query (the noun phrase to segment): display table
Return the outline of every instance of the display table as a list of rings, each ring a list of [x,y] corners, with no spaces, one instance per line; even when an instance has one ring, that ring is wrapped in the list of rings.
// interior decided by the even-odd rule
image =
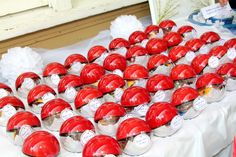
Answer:
[[[155,137],[152,138],[153,144],[152,148],[146,153],[140,156],[145,157],[209,157],[215,155],[225,157],[230,156],[231,152],[230,148],[233,141],[236,130],[236,91],[232,92],[227,92],[225,98],[220,102],[209,104],[205,110],[199,116],[194,119],[190,120],[185,120],[181,129],[177,133],[170,137],[165,138],[161,138]],[[70,54],[74,53],[78,53],[86,55],[88,48],[95,44],[101,44],[107,46],[111,38],[108,31],[100,33],[99,37],[95,37],[92,41],[88,40],[81,43],[64,48],[49,51],[41,50],[37,50],[42,52],[42,56],[44,59],[46,64],[53,61],[57,61],[63,63],[66,57]],[[21,152],[21,148],[12,144],[6,135],[5,128],[0,126],[0,145],[1,155],[10,157],[21,156],[25,156]],[[62,157],[74,157],[83,156],[80,154],[66,152],[62,147],[60,155]],[[208,30],[218,31],[213,27],[200,27],[193,25],[197,30],[200,34]],[[221,36],[226,39],[231,37],[230,32],[226,32]],[[141,19],[147,26],[150,22],[150,18]],[[178,21],[182,25],[188,23],[185,21]],[[58,133],[54,131],[54,135],[58,137]],[[225,149],[222,153],[218,153],[224,149]]]

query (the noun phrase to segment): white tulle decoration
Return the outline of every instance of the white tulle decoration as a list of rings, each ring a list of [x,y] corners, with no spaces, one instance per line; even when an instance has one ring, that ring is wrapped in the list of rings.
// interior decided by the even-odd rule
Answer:
[[[133,33],[135,31],[143,31],[144,29],[143,25],[142,24],[137,18],[136,16],[130,15],[123,15],[118,17],[113,21],[111,23],[110,30],[111,36],[114,38],[112,39],[120,37],[121,38],[128,39],[131,33]]]
[[[9,85],[13,85],[17,77],[24,72],[34,72],[38,74],[40,74],[42,73],[43,65],[43,61],[40,55],[29,47],[16,47],[8,50],[8,52],[2,56],[2,58],[0,62],[0,66],[1,72],[3,78],[7,79]]]

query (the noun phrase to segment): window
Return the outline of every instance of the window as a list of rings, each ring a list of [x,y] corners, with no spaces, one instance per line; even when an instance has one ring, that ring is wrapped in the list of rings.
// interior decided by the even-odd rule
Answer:
[[[13,14],[19,12],[25,11],[30,9],[39,8],[37,7],[47,6],[48,4],[48,0],[0,0],[0,16],[4,16],[9,14]]]
[[[149,0],[0,0],[0,41],[40,30],[48,28],[65,23],[84,18],[106,12],[110,11],[124,7],[148,1]]]

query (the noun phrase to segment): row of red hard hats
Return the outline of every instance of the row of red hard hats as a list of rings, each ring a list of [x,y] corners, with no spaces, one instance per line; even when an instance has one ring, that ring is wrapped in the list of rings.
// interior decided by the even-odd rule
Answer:
[[[135,117],[126,119],[120,123],[118,129],[117,128],[116,140],[111,137],[103,135],[96,135],[95,128],[91,122],[81,116],[74,116],[64,121],[60,129],[60,138],[62,146],[67,150],[73,152],[79,152],[83,151],[83,156],[91,156],[96,154],[98,156],[111,154],[114,155],[122,155],[122,150],[129,155],[139,155],[144,153],[149,150],[152,144],[150,135],[152,127],[151,127],[143,120]],[[41,125],[40,121],[35,115],[30,112],[26,111],[21,111],[12,116],[8,122],[7,127],[7,134],[14,140],[15,144],[20,145],[24,144],[22,149],[24,153],[30,156],[55,156],[59,154],[60,148],[58,140],[54,136],[47,132],[43,131],[37,131]],[[167,123],[173,119],[177,114],[177,110],[168,103],[156,103],[151,107],[158,109],[159,114],[164,113],[168,115],[165,119],[161,118],[156,119],[156,123],[161,126]],[[115,112],[111,115],[117,114],[117,117],[125,115],[125,111],[120,105],[113,103],[106,103],[104,106],[113,108],[110,112]],[[106,142],[101,141],[101,137],[105,138]],[[38,147],[32,148],[35,145],[41,145]],[[114,109],[114,107],[119,108],[120,111]],[[43,142],[43,147],[44,148],[40,147]],[[133,143],[129,143],[131,139]],[[149,119],[146,120],[149,122]]]
[[[212,48],[208,54],[201,54],[194,58],[191,65],[181,64],[171,67],[170,76],[161,74],[150,76],[150,72],[159,66],[166,65],[168,68],[174,62],[175,64],[190,51],[197,53],[203,45],[212,44],[220,40],[219,35],[213,32],[204,33],[199,39],[192,39],[186,42],[184,46],[177,46],[184,40],[186,33],[191,32],[194,30],[191,26],[184,26],[179,28],[177,32],[173,32],[176,25],[173,21],[167,20],[162,22],[159,26],[152,25],[147,27],[144,33],[139,31],[132,33],[128,41],[124,39],[119,38],[112,41],[109,46],[110,54],[104,57],[103,54],[108,53],[107,49],[101,46],[95,46],[89,50],[87,60],[84,56],[77,54],[73,54],[66,59],[64,65],[57,63],[51,63],[46,66],[44,70],[43,75],[46,84],[58,88],[58,93],[67,99],[75,93],[74,105],[80,114],[91,109],[94,113],[94,121],[97,126],[100,133],[110,129],[107,124],[118,127],[116,137],[119,143],[113,138],[103,135],[98,135],[93,138],[86,144],[83,152],[83,156],[90,156],[117,155],[121,154],[121,150],[130,155],[139,155],[147,151],[150,147],[150,138],[149,133],[153,130],[154,134],[164,136],[172,134],[178,130],[181,124],[177,114],[186,113],[190,108],[195,100],[204,95],[209,93],[211,87],[221,91],[224,85],[224,80],[220,75],[224,76],[228,75],[234,79],[236,66],[232,63],[223,64],[217,71],[218,74],[212,73],[206,73],[199,77],[196,84],[198,91],[194,88],[182,86],[195,84],[192,79],[202,72],[207,65],[208,67],[208,61],[211,56],[216,56],[219,60],[227,53],[228,49],[236,47],[236,39],[232,39],[228,41],[222,46],[216,48]],[[20,75],[16,81],[16,89],[18,93],[23,93],[22,96],[27,96],[29,106],[32,107],[34,112],[41,113],[41,117],[44,124],[48,129],[55,130],[61,127],[60,134],[63,145],[70,151],[80,150],[78,144],[72,145],[68,144],[79,139],[87,142],[92,133],[84,130],[96,131],[89,121],[80,116],[75,116],[71,114],[72,108],[68,103],[61,99],[56,99],[56,93],[53,88],[42,84],[40,77],[36,74],[30,72]],[[7,114],[9,118],[13,116],[8,122],[7,129],[8,133],[13,133],[15,138],[17,129],[23,138],[27,136],[23,148],[24,153],[31,156],[56,156],[59,152],[59,144],[55,137],[48,133],[43,131],[37,131],[30,135],[29,129],[20,129],[21,125],[21,119],[31,119],[27,125],[34,127],[41,127],[40,121],[33,114],[26,111],[16,113],[16,110],[22,110],[25,108],[23,103],[15,97],[11,96],[6,96],[13,91],[5,84],[1,84],[0,94],[2,98],[0,101],[2,112],[0,120],[5,120],[2,115]],[[131,112],[135,109],[142,112],[147,104],[151,101],[156,92],[174,89],[175,84],[179,84],[179,88],[169,95],[171,103],[153,102],[145,114],[146,118],[146,122],[138,118],[131,118],[127,117],[119,122],[119,118],[124,117],[127,112]],[[112,99],[122,104],[98,101],[92,101],[109,95],[115,97],[116,93],[116,89],[121,89],[121,94],[117,96],[118,100]],[[128,65],[134,63],[137,56],[151,55],[147,67],[138,64]],[[43,141],[48,144],[43,145],[44,150],[32,150],[31,147]],[[106,74],[106,69],[108,73],[117,70],[123,71],[123,76],[112,74]],[[138,85],[143,86],[143,83],[137,83],[141,79],[148,79],[145,88],[136,86]],[[166,55],[160,54],[168,50],[169,47],[174,47]],[[164,35],[162,39],[157,38],[162,30]],[[11,104],[16,108],[14,110],[7,104]],[[66,121],[61,125],[55,125],[63,122],[63,117]],[[81,76],[72,75],[67,73],[73,73]],[[90,108],[85,107],[90,105],[95,105]],[[45,137],[52,138],[48,141]],[[102,62],[96,62],[100,58]],[[24,118],[28,114],[30,118]],[[71,87],[75,89],[66,90]],[[89,113],[84,115],[92,116]],[[125,51],[121,49],[126,47]],[[98,107],[96,103],[100,103]],[[111,142],[106,142],[106,139]]]

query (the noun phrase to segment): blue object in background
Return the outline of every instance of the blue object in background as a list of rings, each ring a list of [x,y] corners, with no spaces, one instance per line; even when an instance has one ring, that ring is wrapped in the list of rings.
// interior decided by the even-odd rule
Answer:
[[[234,34],[236,35],[236,24],[232,24],[233,20],[234,17],[230,18],[221,19],[213,18],[209,18],[209,20],[212,20],[210,21],[215,22],[217,20],[221,21],[225,23],[223,26],[224,27],[228,29]],[[199,12],[200,11],[196,11],[189,15],[188,20],[190,22],[197,25],[202,26],[213,26],[213,24],[201,23],[203,22],[195,21],[193,18],[193,16],[198,14]],[[235,9],[234,10],[235,12]]]

